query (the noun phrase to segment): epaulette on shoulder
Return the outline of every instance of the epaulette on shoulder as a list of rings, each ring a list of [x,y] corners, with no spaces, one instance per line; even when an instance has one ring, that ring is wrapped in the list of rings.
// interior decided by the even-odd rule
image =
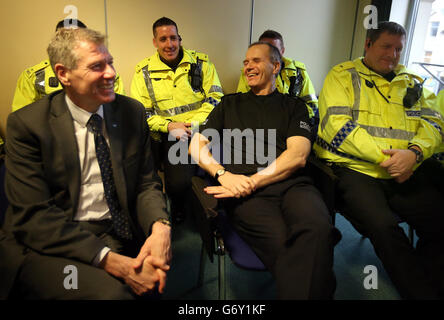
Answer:
[[[303,70],[306,70],[306,68],[305,64],[299,61],[293,60],[293,62],[295,66],[296,67]]]
[[[208,61],[208,55],[204,53],[197,52],[193,50],[189,50],[191,55],[195,58],[199,58],[199,60],[206,61]]]
[[[410,70],[405,70],[405,72],[403,72],[411,78],[414,78],[420,82],[422,83],[424,80],[419,74]]]
[[[47,68],[49,65],[50,67],[50,63],[48,59],[46,59],[35,65],[26,69],[25,72],[28,78],[32,77],[34,74],[40,70]]]
[[[334,70],[338,72],[355,68],[353,61],[348,61],[341,63],[333,67],[333,71]]]
[[[135,68],[135,71],[138,72],[143,68],[149,64],[150,58],[151,57],[147,57],[145,58],[138,63]]]

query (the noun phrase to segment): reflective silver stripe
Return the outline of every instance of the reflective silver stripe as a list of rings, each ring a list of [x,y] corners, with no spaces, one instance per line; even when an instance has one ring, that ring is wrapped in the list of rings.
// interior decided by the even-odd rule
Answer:
[[[150,97],[151,102],[154,109],[158,109],[158,107],[154,92],[151,80],[148,69],[148,65],[143,68],[142,69],[143,74],[144,78],[148,93]]]
[[[321,123],[321,130],[324,130],[330,116],[333,115],[345,115],[352,116],[352,110],[349,108],[351,107],[341,106],[332,106],[327,109],[327,113],[325,114]]]
[[[409,132],[404,130],[398,129],[394,129],[379,127],[372,126],[360,125],[360,127],[366,130],[370,135],[374,137],[385,138],[410,141],[415,136],[415,132]]]
[[[438,112],[429,108],[421,108],[421,116],[431,116],[437,118],[441,120],[444,120],[442,115]]]
[[[194,110],[200,108],[205,101],[207,99],[203,99],[205,100],[198,101],[194,103],[176,107],[169,109],[166,110],[154,109],[155,114],[163,116],[173,116],[179,114],[180,114]]]
[[[46,95],[45,88],[45,69],[40,69],[42,70],[38,70],[35,74],[36,75],[35,86],[36,91],[43,95]]]
[[[155,114],[163,116],[173,116],[179,114],[180,114],[191,111],[197,109],[201,107],[203,103],[209,103],[216,107],[219,102],[219,101],[211,97],[209,97],[199,101],[190,104],[184,105],[165,110],[154,109]]]
[[[317,101],[317,97],[315,95],[311,94],[301,97],[300,98],[306,102],[315,101]]]
[[[224,93],[223,92],[222,87],[216,85],[212,85],[209,91],[209,93],[216,92]]]
[[[354,93],[354,97],[353,110],[352,117],[354,121],[358,121],[360,102],[361,81],[361,80],[358,73],[357,73],[356,69],[352,68],[347,70],[350,72],[352,78],[352,82]]]

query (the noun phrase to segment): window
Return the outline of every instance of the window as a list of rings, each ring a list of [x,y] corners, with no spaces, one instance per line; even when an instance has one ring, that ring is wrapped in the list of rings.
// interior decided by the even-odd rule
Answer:
[[[437,36],[439,26],[440,22],[441,21],[431,21],[430,24],[430,36],[435,37]]]
[[[426,80],[424,86],[433,92],[437,93],[444,88],[444,0],[420,0],[415,2],[417,3],[417,12],[412,21],[415,21],[410,29],[413,30],[412,39],[409,52],[406,52],[405,63],[408,68],[422,76]]]

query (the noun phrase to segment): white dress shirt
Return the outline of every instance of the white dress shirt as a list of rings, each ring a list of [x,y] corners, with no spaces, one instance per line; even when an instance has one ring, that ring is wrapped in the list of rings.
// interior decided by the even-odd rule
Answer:
[[[111,219],[111,214],[106,201],[100,169],[96,155],[95,146],[94,135],[92,131],[88,129],[87,124],[92,114],[89,112],[75,105],[69,97],[65,94],[65,99],[73,119],[75,134],[78,147],[81,175],[81,182],[78,207],[74,217],[74,221],[95,221],[107,219]],[[96,113],[103,118],[102,126],[104,137],[109,147],[109,139],[106,131],[105,122],[103,114],[103,106],[101,105]],[[98,264],[110,250],[107,246],[95,257],[93,264],[97,266]]]

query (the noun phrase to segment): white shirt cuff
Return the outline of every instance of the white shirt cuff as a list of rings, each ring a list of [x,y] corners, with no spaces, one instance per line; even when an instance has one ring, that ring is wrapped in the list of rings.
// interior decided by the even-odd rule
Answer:
[[[109,251],[111,251],[112,250],[108,247],[104,247],[96,256],[93,261],[93,265],[96,267],[98,267],[103,258],[107,255]]]

